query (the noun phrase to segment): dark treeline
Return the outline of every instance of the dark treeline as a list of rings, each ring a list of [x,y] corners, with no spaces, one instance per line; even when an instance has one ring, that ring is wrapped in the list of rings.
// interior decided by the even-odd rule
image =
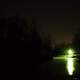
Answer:
[[[73,47],[75,51],[75,53],[77,56],[79,62],[80,64],[80,26],[79,26],[76,33],[74,35],[72,42]]]
[[[37,66],[39,64],[49,60],[49,56],[50,46],[48,48],[48,44],[43,44],[43,43],[40,36],[39,35],[36,29],[36,25],[34,20],[32,20],[32,22],[31,26],[28,26],[27,21],[17,16],[12,16],[14,17],[1,18],[0,21],[0,48],[1,46],[0,51],[2,52],[0,52],[2,59],[1,57],[2,65],[2,74],[4,73],[9,76],[5,76],[12,79],[12,78],[16,79],[15,78],[19,79],[24,78],[29,79],[27,78],[31,79],[33,75],[33,74],[35,71],[35,66]],[[45,55],[42,54],[45,53]]]
[[[43,73],[44,69],[41,69],[42,71],[39,70],[39,73],[37,69],[36,69],[38,65],[39,68],[39,65],[47,62],[47,63],[51,61],[53,58],[53,56],[62,55],[66,54],[64,52],[66,48],[70,47],[74,48],[77,52],[75,52],[79,54],[80,48],[80,35],[78,34],[75,35],[71,44],[67,44],[67,45],[64,43],[59,46],[60,45],[55,45],[55,46],[53,49],[51,46],[51,41],[49,37],[45,39],[43,43],[43,41],[39,34],[37,30],[37,27],[35,19],[32,19],[31,25],[28,25],[27,21],[26,20],[26,19],[21,18],[17,16],[13,16],[13,17],[0,18],[0,48],[1,60],[2,74],[8,75],[6,77],[11,79],[15,78],[13,79],[26,79],[31,80],[35,79],[40,80],[38,79],[42,80],[41,79],[43,80],[48,79],[49,73],[48,65],[46,66],[45,73]],[[40,76],[39,74],[40,72]]]

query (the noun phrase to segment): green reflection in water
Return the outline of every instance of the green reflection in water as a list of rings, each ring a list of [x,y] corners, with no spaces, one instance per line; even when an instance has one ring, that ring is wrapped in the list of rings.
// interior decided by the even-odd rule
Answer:
[[[68,58],[67,63],[67,67],[68,73],[69,75],[73,75],[74,69],[75,71],[74,64],[74,59],[72,58]]]
[[[74,59],[72,58],[74,55],[74,51],[71,49],[69,49],[67,53],[68,53],[67,63],[67,67],[68,73],[69,75],[73,75],[74,69],[75,71],[74,64]]]
[[[73,74],[75,70],[75,64],[74,66],[75,62],[75,59],[71,57],[75,56],[75,54],[73,53],[75,53],[73,49],[69,49],[66,51],[66,55],[56,56],[58,57],[53,57],[53,59],[60,59],[58,60],[62,59],[66,61],[67,63],[66,68],[67,66],[68,75],[71,75],[69,76],[73,75]]]

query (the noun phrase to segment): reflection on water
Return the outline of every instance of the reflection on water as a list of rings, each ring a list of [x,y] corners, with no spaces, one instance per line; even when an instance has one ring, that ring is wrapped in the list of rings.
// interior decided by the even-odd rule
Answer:
[[[75,71],[74,63],[74,59],[72,58],[68,58],[67,61],[67,67],[68,73],[69,75],[73,75],[74,69]]]
[[[74,71],[75,73],[76,68],[75,63],[76,65],[76,59],[78,58],[72,58],[76,55],[72,54],[67,54],[69,55],[63,55],[55,57],[52,58],[55,60],[64,60],[66,63],[66,67],[68,75],[71,75],[69,76],[73,75]]]
[[[74,55],[74,51],[70,49],[69,48],[68,52],[67,65],[68,74],[71,75],[73,75],[74,69],[75,71],[74,64],[74,59],[72,58]]]
[[[69,76],[73,75],[74,71],[75,71],[75,67],[76,59],[72,57],[76,56],[74,50],[70,49],[69,50],[68,49],[66,53],[68,53],[66,55],[62,55],[57,57],[54,57],[54,59],[60,59],[58,60],[62,59],[66,60],[66,64],[68,75],[71,75]]]
[[[67,78],[71,78],[67,80],[73,80],[74,78],[78,80],[80,80],[80,79],[78,79],[80,75],[80,63],[79,65],[80,61],[80,54],[79,53],[75,53],[74,50],[70,49],[68,49],[65,54],[66,55],[62,55],[55,57],[53,57],[53,66],[51,65],[53,68],[53,74],[56,75],[66,76]]]

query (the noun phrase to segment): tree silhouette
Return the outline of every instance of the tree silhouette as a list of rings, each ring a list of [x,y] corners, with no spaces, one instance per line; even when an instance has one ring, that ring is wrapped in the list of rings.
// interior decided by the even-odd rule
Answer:
[[[16,77],[19,78],[17,77],[22,78],[27,78],[23,76],[27,75],[26,74],[26,72],[29,73],[33,72],[32,71],[32,69],[31,65],[32,67],[32,62],[31,62],[32,60],[30,56],[32,56],[31,50],[32,52],[31,45],[32,45],[31,42],[31,37],[32,37],[28,32],[28,27],[25,21],[23,21],[25,20],[16,16],[14,16],[12,17],[4,18],[0,19],[0,53],[2,56],[2,65],[4,69],[3,70],[12,74],[9,74],[9,77],[12,76],[14,76],[16,79]],[[31,75],[30,73],[29,75]]]
[[[25,20],[17,16],[12,16],[14,17],[4,18],[0,19],[0,48],[1,46],[0,50],[2,55],[3,55],[2,59],[4,64],[3,63],[4,67],[3,66],[4,70],[5,71],[10,73],[12,73],[8,75],[10,76],[14,75],[14,77],[21,78],[22,78],[22,79],[27,77],[30,76],[32,77],[32,73],[35,72],[35,66],[37,66],[37,64],[41,64],[43,62],[48,60],[49,59],[48,55],[50,51],[50,42],[49,37],[47,40],[46,38],[45,44],[43,44],[41,38],[38,33],[37,30],[37,26],[35,22],[36,22],[33,18],[32,22],[31,29],[30,31],[28,24],[27,26],[27,22],[25,22]],[[43,55],[42,51],[46,53],[45,54],[43,57],[42,53]],[[28,75],[26,74],[27,72],[28,74]]]
[[[73,38],[72,42],[74,47],[76,50],[76,52],[79,52],[80,48],[80,29],[79,27],[76,33]]]

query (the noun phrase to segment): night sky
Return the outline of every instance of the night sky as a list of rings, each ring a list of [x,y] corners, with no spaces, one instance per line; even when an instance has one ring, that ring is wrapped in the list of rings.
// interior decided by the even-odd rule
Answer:
[[[28,17],[28,19],[32,17],[33,16],[37,19],[37,23],[39,32],[45,36],[46,35],[51,35],[52,42],[53,40],[55,44],[56,43],[60,43],[64,42],[68,43],[71,42],[73,36],[76,31],[77,27],[79,27],[80,25],[80,7],[77,5],[79,5],[78,2],[73,2],[75,1],[69,2],[71,1],[64,2],[60,0],[57,2],[58,1],[53,2],[47,1],[49,2],[42,1],[38,2],[40,1],[35,2],[37,1],[28,1],[27,3],[27,0],[18,1],[16,0],[17,1],[7,0],[6,1],[2,0],[4,1],[0,2],[0,16],[7,16],[18,15],[23,17],[26,18]]]

